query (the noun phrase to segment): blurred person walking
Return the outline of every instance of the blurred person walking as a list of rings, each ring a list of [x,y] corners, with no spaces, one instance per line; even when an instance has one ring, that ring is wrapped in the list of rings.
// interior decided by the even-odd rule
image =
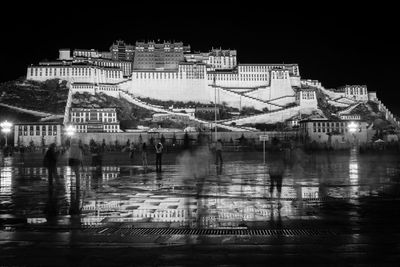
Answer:
[[[22,145],[19,147],[20,157],[20,162],[21,160],[20,164],[24,164],[25,160],[25,147],[26,146]]]
[[[163,146],[161,142],[160,142],[155,146],[156,152],[156,172],[161,172],[162,166],[162,158]]]
[[[147,146],[145,141],[142,145],[141,155],[142,159],[142,164],[145,170],[147,170],[148,165],[147,158]]]
[[[276,187],[278,201],[278,205],[279,209],[281,207],[281,203],[280,203],[283,179],[284,173],[286,168],[288,164],[288,159],[286,153],[287,151],[283,150],[279,147],[277,147],[271,155],[270,160],[269,170],[270,184],[270,197],[273,197],[274,187]]]
[[[218,162],[221,166],[223,164],[222,153],[222,143],[221,139],[218,139],[218,140],[215,147],[216,153],[216,163],[214,164],[218,165]]]
[[[134,153],[135,149],[134,144],[135,143],[131,142],[129,148],[129,157],[132,164],[134,161]]]
[[[83,169],[83,149],[80,145],[78,139],[72,139],[71,142],[68,152],[68,164],[72,169],[77,179],[79,178],[79,168],[82,167]]]
[[[51,187],[53,184],[53,178],[57,176],[57,171],[56,166],[58,158],[58,153],[56,150],[56,145],[55,143],[51,143],[49,147],[45,154],[43,162],[43,165],[47,168],[48,172],[48,176],[49,184]]]

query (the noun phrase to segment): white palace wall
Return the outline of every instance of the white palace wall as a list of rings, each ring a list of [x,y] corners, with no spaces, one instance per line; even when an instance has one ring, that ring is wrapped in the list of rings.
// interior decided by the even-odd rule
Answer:
[[[124,80],[122,70],[117,68],[105,68],[93,66],[87,66],[67,65],[63,66],[59,65],[51,65],[47,66],[31,66],[27,68],[27,80],[41,81],[45,81],[51,79],[59,79],[66,80],[70,82],[81,83],[116,83],[120,82]]]
[[[270,101],[270,103],[279,105],[284,106],[295,102],[295,96],[286,96]],[[274,110],[273,105],[271,109],[272,110]]]
[[[263,114],[246,117],[234,120],[230,120],[230,121],[226,123],[229,124],[233,122],[237,125],[251,124],[262,123],[272,123],[281,122],[290,118],[296,115],[298,115],[299,111],[303,109],[299,106],[295,106],[295,107],[288,108],[283,110],[278,110],[274,112],[266,113]]]
[[[272,88],[271,95],[271,99],[280,98],[278,97],[287,96],[292,96],[294,95],[294,91],[292,88],[289,72],[286,70],[272,70],[271,73],[271,80],[270,87]]]
[[[131,87],[129,88],[129,92],[137,96],[146,97],[162,100],[187,101],[197,101],[203,103],[209,103],[212,99],[207,90],[206,89],[207,85],[205,79],[180,79],[176,74],[168,76],[163,75],[156,79],[143,76],[136,79],[136,75],[132,75]],[[162,74],[166,73],[158,73]]]
[[[219,93],[219,103],[225,102],[234,107],[252,106],[260,110],[269,106],[265,101],[278,98],[283,98],[273,102],[283,106],[290,102],[294,92],[290,83],[298,81],[298,65],[239,65],[236,71],[208,72],[205,64],[181,63],[176,71],[155,70],[143,71],[133,71],[130,80],[124,79],[122,70],[117,68],[106,68],[90,65],[48,65],[30,66],[27,70],[27,80],[43,81],[56,78],[66,80],[73,84],[74,91],[87,92],[103,92],[116,97],[120,88],[137,96],[146,97],[162,100],[189,101],[195,101],[203,103],[215,102],[215,93],[214,84],[222,88]],[[255,91],[247,93],[250,97],[242,96],[234,92],[255,89]],[[251,97],[261,99],[261,101],[251,98]],[[113,84],[118,86],[114,88]]]
[[[242,96],[228,90],[237,91],[255,88],[257,90],[249,93],[248,95],[265,101],[283,97],[287,97],[275,102],[285,104],[294,102],[294,93],[291,82],[290,71],[286,69],[277,69],[270,70],[272,66],[262,66],[254,65],[239,66],[237,72],[215,72],[207,73],[205,65],[184,64],[179,66],[178,71],[133,71],[130,87],[124,82],[124,88],[128,87],[128,91],[137,96],[148,97],[163,100],[188,101],[197,101],[203,103],[215,102],[215,91],[214,84],[218,87],[223,87],[219,90],[219,102],[225,102],[234,107],[252,106],[260,110],[268,106],[267,104],[257,100]]]
[[[212,102],[214,102],[215,96],[215,92],[217,95],[217,102],[219,103],[226,102],[228,106],[234,107],[239,109],[245,107],[253,107],[256,109],[261,110],[270,105],[268,104],[245,96],[241,96],[231,91],[222,89],[217,87],[215,90],[215,88],[211,86],[207,86],[207,89],[209,93],[212,97]],[[272,108],[276,108],[274,105]]]
[[[271,90],[269,86],[267,87],[256,89],[252,91],[245,93],[245,95],[256,98],[261,99],[266,101],[270,100],[270,90]]]

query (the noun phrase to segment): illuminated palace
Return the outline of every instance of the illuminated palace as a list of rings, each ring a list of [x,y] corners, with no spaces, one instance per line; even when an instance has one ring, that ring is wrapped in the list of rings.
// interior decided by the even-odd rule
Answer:
[[[111,46],[109,51],[103,52],[92,49],[88,50],[78,49],[59,49],[59,59],[54,61],[42,62],[36,65],[32,65],[27,68],[27,80],[43,81],[56,78],[69,81],[79,92],[80,84],[90,84],[94,87],[103,88],[104,92],[111,94],[116,91],[108,89],[103,85],[118,85],[118,88],[138,96],[143,96],[163,100],[197,101],[205,103],[213,102],[215,97],[215,91],[217,87],[219,100],[224,101],[233,106],[241,105],[246,106],[252,106],[258,109],[276,109],[283,105],[296,101],[296,89],[301,87],[299,68],[297,64],[238,64],[236,50],[212,49],[208,52],[191,52],[190,47],[185,45],[181,42],[138,42],[134,45],[127,44],[122,41],[117,41]]]
[[[368,92],[366,85],[348,85],[335,89],[326,89],[316,80],[301,79],[299,68],[298,64],[239,64],[237,57],[237,50],[214,48],[207,52],[191,52],[191,47],[180,42],[137,42],[133,45],[120,40],[111,45],[109,51],[98,51],[94,49],[60,49],[58,60],[42,62],[27,67],[27,80],[42,81],[50,79],[60,79],[68,81],[70,92],[65,113],[64,124],[71,121],[70,106],[72,95],[77,92],[87,92],[93,94],[101,92],[116,97],[122,97],[135,104],[143,106],[156,112],[166,113],[164,111],[138,101],[139,97],[187,102],[192,101],[204,103],[223,103],[234,108],[251,107],[263,112],[261,115],[221,122],[225,125],[243,125],[249,123],[273,123],[279,120],[283,121],[299,114],[318,109],[317,92],[321,92],[328,97],[328,103],[333,106],[346,108],[361,102],[370,101],[378,101],[384,110],[385,108],[378,100],[375,92]],[[339,116],[347,116],[346,112],[342,112]],[[391,112],[387,112],[388,116],[392,116]]]

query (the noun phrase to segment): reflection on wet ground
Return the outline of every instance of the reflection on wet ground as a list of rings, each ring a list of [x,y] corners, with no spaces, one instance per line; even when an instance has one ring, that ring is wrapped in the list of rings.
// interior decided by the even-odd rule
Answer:
[[[181,158],[180,164],[164,166],[162,173],[157,173],[152,169],[145,170],[140,166],[118,166],[84,167],[78,179],[69,167],[63,166],[57,169],[58,175],[53,182],[48,181],[46,168],[39,167],[28,167],[12,164],[12,158],[6,158],[0,170],[0,214],[26,218],[30,224],[38,224],[43,222],[54,223],[58,222],[57,217],[78,215],[80,224],[89,225],[116,222],[132,223],[136,225],[165,225],[177,227],[208,228],[239,227],[270,227],[280,222],[295,219],[322,220],[332,215],[329,209],[331,203],[352,205],[365,198],[396,198],[400,197],[399,161],[396,157],[388,155],[360,155],[353,151],[349,154],[323,154],[309,155],[302,163],[287,166],[281,185],[277,184],[272,188],[268,173],[269,163],[265,165],[255,161],[229,161],[222,166],[215,166],[210,159],[201,155],[186,155]]]

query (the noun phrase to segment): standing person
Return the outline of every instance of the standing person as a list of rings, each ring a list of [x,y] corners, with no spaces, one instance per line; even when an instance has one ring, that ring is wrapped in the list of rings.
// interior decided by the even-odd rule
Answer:
[[[44,165],[48,170],[48,175],[49,185],[51,186],[53,183],[53,175],[55,176],[57,175],[56,164],[57,164],[58,154],[56,150],[56,145],[55,143],[51,143],[44,157]]]
[[[132,142],[130,143],[129,152],[129,157],[132,163],[133,163],[134,157],[134,149],[135,151],[134,143]]]
[[[281,205],[280,201],[281,195],[282,183],[284,174],[287,164],[287,160],[285,156],[285,151],[281,151],[277,151],[271,155],[270,160],[269,172],[270,182],[270,196],[272,197],[274,189],[275,185],[276,186],[278,201],[278,206],[280,209]]]
[[[160,141],[155,147],[156,151],[156,170],[157,172],[161,172],[162,166],[162,156],[163,146]]]
[[[147,146],[145,141],[142,145],[142,152],[141,150],[142,162],[143,166],[145,169],[146,170],[148,166],[147,159]]]
[[[83,169],[83,152],[82,148],[79,144],[79,140],[77,139],[72,139],[71,142],[68,152],[68,163],[74,172],[77,180],[78,180],[79,176],[79,168],[82,167]]]
[[[22,144],[19,148],[21,163],[22,164],[24,164],[25,158],[25,146],[23,145]]]
[[[216,164],[218,164],[218,161],[221,166],[223,162],[222,157],[222,143],[221,139],[217,139],[219,140],[217,141],[215,149],[216,149]]]

